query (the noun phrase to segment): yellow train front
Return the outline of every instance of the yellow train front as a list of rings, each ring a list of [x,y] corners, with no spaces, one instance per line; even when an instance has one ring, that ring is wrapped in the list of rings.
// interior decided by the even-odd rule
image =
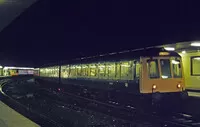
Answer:
[[[185,91],[185,87],[182,62],[181,57],[181,56],[174,52],[170,52],[164,51],[163,52],[159,52],[159,56],[149,57],[143,57],[141,58],[142,64],[142,68],[140,80],[140,93],[142,93],[145,95],[150,95],[153,103],[157,103],[166,101],[177,102],[180,100],[183,100],[187,98],[187,92]]]

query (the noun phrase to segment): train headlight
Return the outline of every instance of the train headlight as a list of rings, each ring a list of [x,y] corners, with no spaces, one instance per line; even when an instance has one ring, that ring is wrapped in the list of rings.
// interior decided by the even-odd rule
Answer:
[[[179,84],[178,83],[177,88],[181,88],[181,84]]]
[[[155,84],[151,87],[154,89],[158,88],[157,87]]]

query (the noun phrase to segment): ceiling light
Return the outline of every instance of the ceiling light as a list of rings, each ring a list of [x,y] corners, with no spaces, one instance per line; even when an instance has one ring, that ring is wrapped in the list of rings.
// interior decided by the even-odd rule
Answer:
[[[185,54],[187,52],[184,50],[183,49],[182,54]]]
[[[200,47],[200,42],[193,42],[195,43],[191,43],[191,46]]]
[[[165,47],[164,49],[168,51],[174,51],[176,49],[172,47]]]

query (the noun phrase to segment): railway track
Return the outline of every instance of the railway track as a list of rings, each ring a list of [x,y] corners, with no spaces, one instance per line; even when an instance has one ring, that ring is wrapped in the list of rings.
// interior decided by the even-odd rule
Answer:
[[[69,109],[77,112],[81,112],[81,114],[86,113],[86,114],[91,116],[92,117],[96,116],[98,115],[98,117],[103,117],[106,115],[99,115],[100,114],[98,113],[97,113],[89,111],[81,110],[82,109],[81,108],[77,108],[77,107],[72,105],[64,106],[63,108],[63,102],[62,104],[57,101],[53,100],[52,98],[46,97],[46,98],[40,94],[40,100],[44,100],[50,104],[52,105],[48,107],[51,107],[51,110],[55,110],[58,111],[57,109],[60,108],[59,110],[60,112],[60,109],[65,109],[61,111],[67,112]],[[39,117],[42,117],[46,119],[48,118],[48,121],[55,125],[56,124],[58,124],[55,126],[62,127],[62,125],[65,125],[61,123],[63,122],[57,122],[62,120],[60,119],[64,119],[61,121],[65,121],[64,116],[60,116],[62,115],[61,113],[59,117],[57,114],[53,119],[50,118],[53,118],[48,115],[52,115],[48,113],[40,113],[41,116]],[[114,120],[111,116],[110,119],[111,120],[104,120],[108,118],[106,118],[102,121],[94,123],[93,121],[89,124],[87,125],[93,127],[94,127],[98,125],[98,126],[102,126],[104,127],[109,126],[112,121],[113,119],[114,121],[112,122],[116,123],[117,122],[120,123],[120,126],[119,127],[123,126],[126,127],[132,127],[129,125],[126,124],[128,123],[123,123],[121,124],[121,121],[119,122],[115,119]],[[29,110],[32,108],[28,107],[30,106],[24,105],[21,103],[19,102],[22,102],[18,100],[17,103],[19,103],[22,107],[24,106],[25,108],[29,108]],[[8,86],[7,88],[9,88],[8,84],[7,83],[1,86],[5,89],[6,92],[6,88],[4,88],[4,86]],[[38,100],[33,100],[36,101],[37,101],[38,105],[40,104]],[[42,109],[40,110],[46,110],[45,107]],[[104,121],[108,121],[107,124],[105,124],[106,122]],[[54,112],[52,111],[48,110],[50,111],[48,112]],[[13,99],[12,96],[11,99]],[[32,112],[34,111],[32,110],[31,110]],[[60,126],[57,126],[59,125],[60,123]],[[92,119],[94,118],[89,118]],[[19,80],[18,82],[20,82]],[[11,87],[13,87],[12,85]],[[81,109],[79,110],[77,109]]]
[[[198,116],[194,116],[184,113],[173,113],[167,116],[163,116],[159,114],[159,115],[156,113],[151,114],[142,112],[142,113],[137,111],[137,110],[134,106],[128,105],[125,107],[127,108],[118,106],[119,102],[116,102],[110,101],[107,103],[91,99],[81,96],[70,93],[71,92],[64,92],[60,93],[56,93],[60,98],[61,96],[61,100],[65,100],[65,98],[67,94],[67,99],[72,98],[74,99],[72,100],[77,100],[72,102],[73,103],[78,107],[78,106],[81,107],[92,109],[99,112],[102,112],[108,115],[112,115],[122,120],[128,121],[130,122],[134,120],[135,121],[141,122],[141,118],[142,119],[145,121],[149,121],[146,123],[160,124],[158,125],[165,126],[187,127],[196,126],[200,126],[200,119]],[[56,101],[55,99],[56,103],[60,103],[60,104],[64,105],[67,104],[60,101]],[[95,105],[97,107],[94,109]],[[93,106],[88,106],[88,105],[92,105]],[[52,91],[47,91],[50,92]]]
[[[9,84],[11,83],[18,82],[16,83],[23,82],[24,79],[2,79],[4,80],[0,80],[0,93],[4,96],[3,101],[8,105],[17,111],[25,115],[25,116],[30,118],[29,114],[30,115],[31,114],[35,116],[39,117],[40,120],[36,120],[34,117],[34,119],[37,123],[38,121],[41,126],[56,127],[64,127],[64,126],[58,123],[52,119],[49,118],[46,114],[40,113],[36,111],[31,109],[25,105],[21,103],[20,103],[8,95],[4,92],[4,87]]]
[[[51,90],[47,89],[41,89],[38,93],[43,99],[53,103],[53,107],[60,108],[62,108],[64,112],[66,109],[66,111],[70,109],[74,111],[84,113],[91,116],[97,116],[101,117],[101,118],[106,116],[106,119],[102,121],[104,122],[99,122],[101,126],[108,126],[106,123],[120,124],[120,126],[128,127],[140,125],[144,126],[161,127],[172,126],[181,127],[200,126],[200,120],[198,117],[190,115],[183,113],[175,113],[168,117],[161,116],[155,113],[156,114],[151,114],[143,112],[142,113],[137,110],[134,106],[130,104],[125,106],[125,107],[120,106],[120,102],[112,101],[104,102],[88,98],[74,94],[70,92],[64,91],[66,92],[52,92]],[[41,114],[40,112],[40,117],[43,117],[43,119],[47,119],[53,124],[59,124],[54,120],[49,118],[47,114]],[[12,82],[12,80],[3,80],[5,81],[0,80],[1,88],[5,85]],[[62,125],[59,126],[62,127]],[[27,108],[25,105],[24,106]],[[62,120],[62,115],[61,118]],[[90,125],[93,126],[95,125]]]

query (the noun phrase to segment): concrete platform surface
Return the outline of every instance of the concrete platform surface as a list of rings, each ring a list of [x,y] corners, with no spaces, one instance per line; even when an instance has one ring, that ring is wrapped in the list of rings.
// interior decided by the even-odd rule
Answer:
[[[17,112],[2,102],[0,100],[0,127],[40,127],[40,126],[30,120]]]

